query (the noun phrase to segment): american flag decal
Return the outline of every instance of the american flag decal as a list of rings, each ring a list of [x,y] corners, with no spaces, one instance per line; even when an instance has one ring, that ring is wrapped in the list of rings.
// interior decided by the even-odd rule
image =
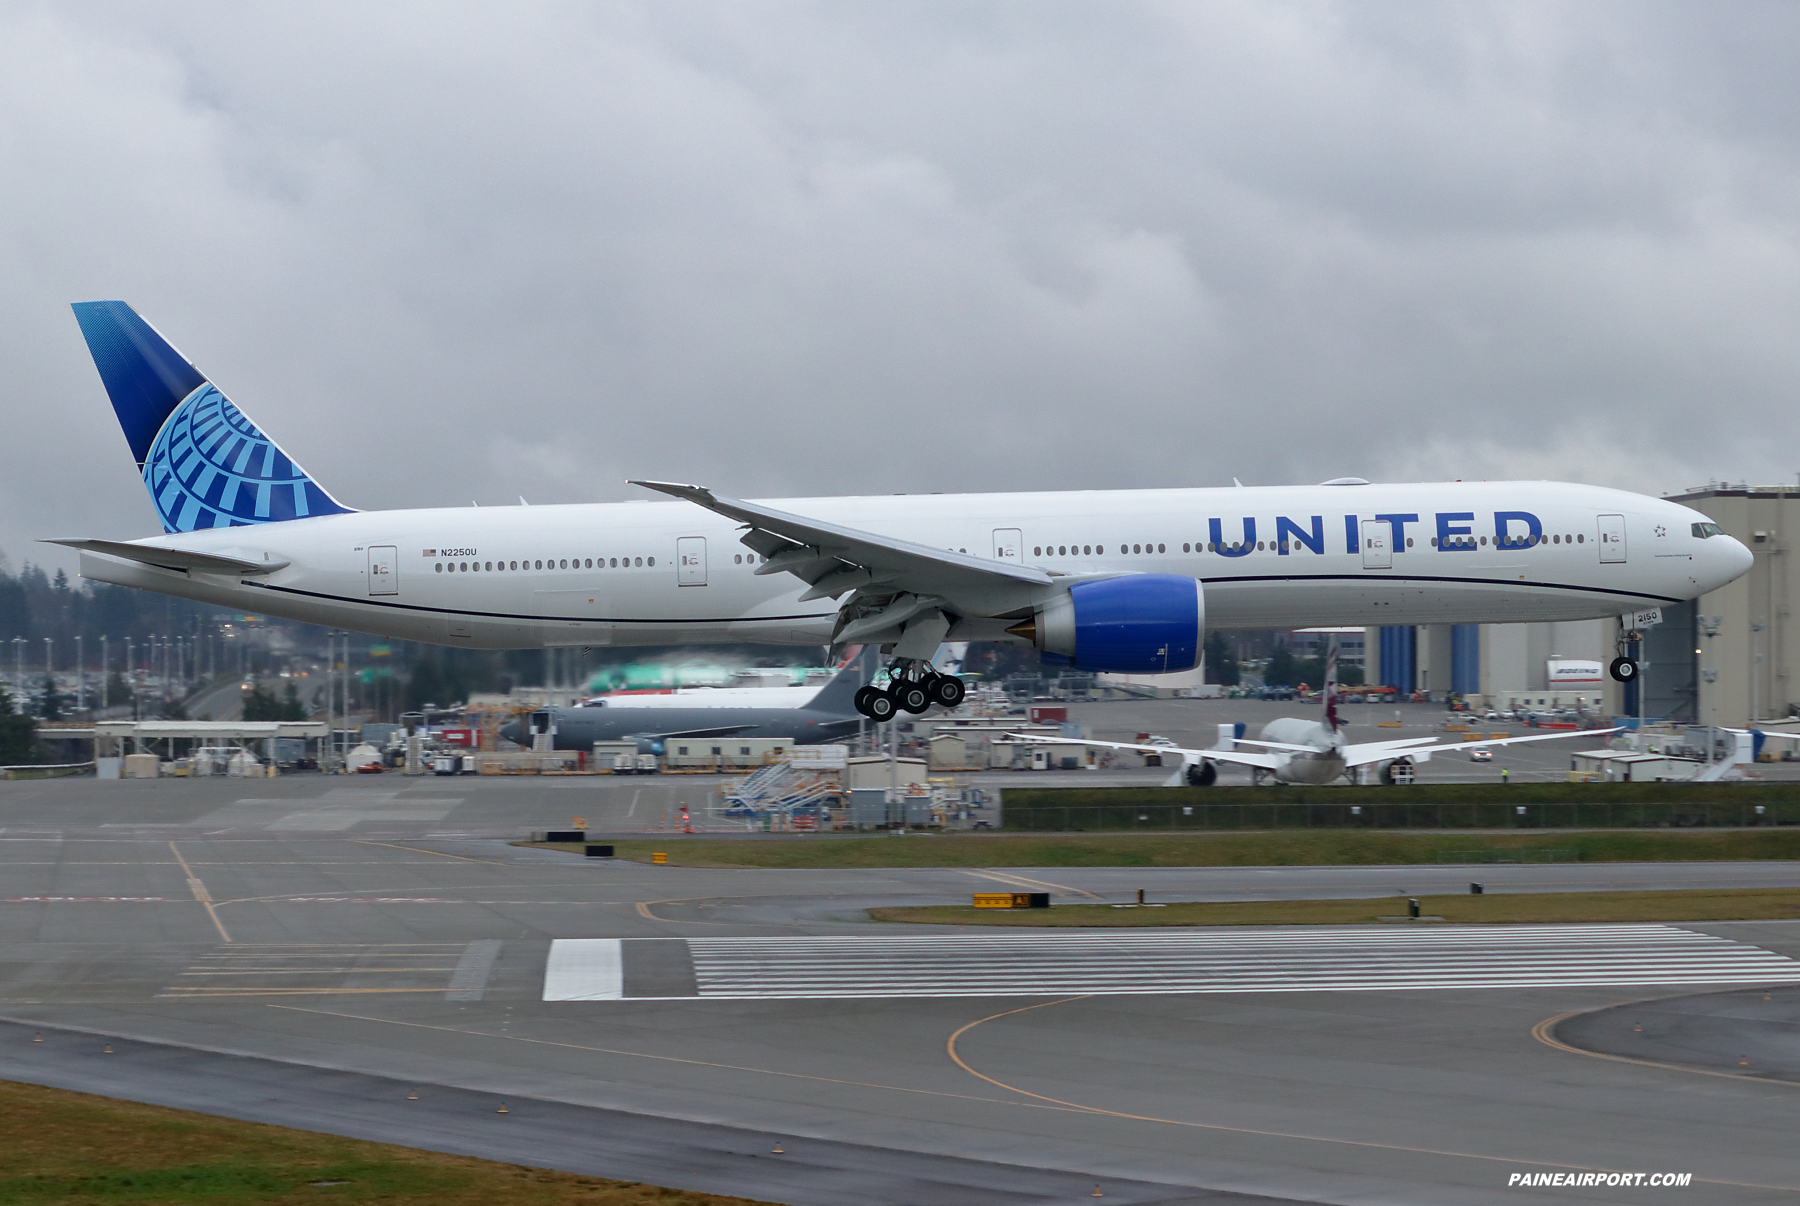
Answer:
[[[428,558],[436,556],[436,549],[424,549],[422,555]]]

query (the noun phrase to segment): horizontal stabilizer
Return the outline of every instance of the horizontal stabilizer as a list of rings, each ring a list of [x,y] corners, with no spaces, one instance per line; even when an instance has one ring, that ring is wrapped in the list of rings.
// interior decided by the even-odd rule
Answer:
[[[43,541],[94,553],[98,553],[168,569],[234,575],[256,575],[272,573],[291,564],[287,559],[251,560],[189,550],[110,540],[74,538],[58,538]]]

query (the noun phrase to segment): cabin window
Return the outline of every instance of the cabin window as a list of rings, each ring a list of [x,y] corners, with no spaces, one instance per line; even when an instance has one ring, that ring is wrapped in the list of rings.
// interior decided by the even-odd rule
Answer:
[[[655,563],[655,559],[652,555],[652,557],[647,558],[647,563],[650,567],[654,567]]]
[[[1160,543],[1156,546],[1158,553],[1162,553],[1166,552],[1166,548],[1164,544]]]
[[[442,563],[436,563],[434,567],[435,568],[435,572],[442,573],[443,569]]]

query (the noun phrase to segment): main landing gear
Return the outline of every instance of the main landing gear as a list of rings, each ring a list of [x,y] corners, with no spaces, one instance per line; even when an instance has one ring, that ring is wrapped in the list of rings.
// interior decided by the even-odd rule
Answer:
[[[879,722],[889,720],[900,710],[913,714],[923,714],[934,704],[953,709],[963,701],[966,687],[959,678],[935,672],[926,661],[896,661],[890,669],[891,681],[886,691],[869,685],[859,689],[854,698],[854,706],[859,713]]]

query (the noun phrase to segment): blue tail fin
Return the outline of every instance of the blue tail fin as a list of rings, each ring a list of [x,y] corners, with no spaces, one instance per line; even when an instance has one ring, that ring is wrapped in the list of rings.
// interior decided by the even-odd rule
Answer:
[[[137,313],[120,300],[74,303],[73,311],[167,533],[272,522],[348,511],[315,482]]]

